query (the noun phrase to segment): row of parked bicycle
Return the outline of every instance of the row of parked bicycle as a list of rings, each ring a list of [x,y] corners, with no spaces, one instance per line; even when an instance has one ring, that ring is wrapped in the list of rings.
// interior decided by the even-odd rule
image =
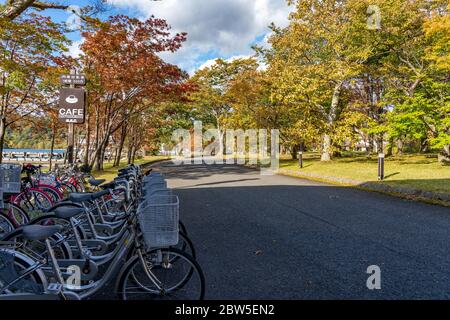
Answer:
[[[0,300],[19,299],[63,299],[76,300],[94,297],[111,299],[115,296],[103,294],[115,292],[120,299],[174,299],[189,300],[204,299],[205,281],[203,273],[195,258],[195,250],[185,227],[179,219],[179,200],[168,187],[163,176],[150,170],[144,173],[140,166],[131,165],[119,171],[118,175],[112,182],[106,183],[78,172],[73,168],[60,172],[43,175],[38,167],[27,165],[19,170],[13,165],[0,165],[0,189],[6,194],[3,212],[0,221]],[[22,170],[26,174],[19,191],[17,185]],[[86,192],[85,180],[88,176],[91,192]]]
[[[57,166],[51,171],[47,173],[41,173],[41,166],[37,166],[30,164],[23,165],[17,164],[0,164],[0,205],[3,209],[0,215],[0,227],[6,228],[7,220],[16,227],[24,224],[28,224],[32,218],[44,211],[49,209],[54,205],[62,201],[70,192],[86,192],[86,179],[94,181],[93,177],[78,170],[76,166],[71,166],[63,168]]]

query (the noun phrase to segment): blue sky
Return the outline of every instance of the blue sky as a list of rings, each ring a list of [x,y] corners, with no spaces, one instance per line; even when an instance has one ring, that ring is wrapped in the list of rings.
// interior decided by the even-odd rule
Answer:
[[[230,58],[253,55],[251,45],[256,43],[263,44],[269,33],[268,25],[272,22],[279,26],[285,26],[288,22],[288,15],[291,10],[285,0],[163,0],[159,1],[143,0],[109,0],[112,9],[106,15],[125,14],[143,19],[153,15],[157,17],[166,19],[172,27],[174,32],[188,32],[188,40],[177,53],[163,54],[162,57],[167,61],[178,65],[185,70],[191,73],[202,66],[209,65],[217,58],[232,59]],[[70,49],[72,54],[77,55],[78,47],[82,40],[78,32],[72,32],[68,36],[74,42]],[[45,12],[57,20],[64,21],[70,17],[70,13],[59,10],[49,10]],[[60,2],[82,6],[89,0],[60,0]]]

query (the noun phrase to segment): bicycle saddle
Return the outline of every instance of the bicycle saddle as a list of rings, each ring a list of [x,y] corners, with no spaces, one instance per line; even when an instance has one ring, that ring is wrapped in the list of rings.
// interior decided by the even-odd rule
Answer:
[[[63,229],[63,227],[59,225],[52,226],[30,225],[28,226],[24,226],[22,235],[25,240],[45,240],[52,236],[53,235],[59,232]]]
[[[92,179],[92,178],[88,180],[89,183],[94,186],[97,187],[102,184],[107,180],[105,179]]]
[[[92,198],[92,193],[70,193],[68,197],[69,200],[73,202],[78,203],[89,201],[90,201],[94,198]]]
[[[59,207],[53,210],[53,211],[56,217],[64,219],[69,219],[73,217],[81,214],[84,212],[84,208],[72,207]]]

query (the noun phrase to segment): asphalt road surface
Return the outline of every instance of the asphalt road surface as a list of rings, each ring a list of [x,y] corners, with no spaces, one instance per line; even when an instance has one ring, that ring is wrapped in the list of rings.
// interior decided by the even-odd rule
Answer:
[[[165,162],[154,165],[155,169],[165,173],[169,184],[180,198],[180,215],[197,250],[198,260],[204,271],[207,283],[206,299],[450,299],[450,208],[441,207],[413,202],[379,194],[276,175],[272,176],[261,176],[259,171],[238,166],[200,165],[178,166]],[[369,290],[366,284],[368,277],[367,268],[372,265],[380,266],[381,274],[381,290]]]

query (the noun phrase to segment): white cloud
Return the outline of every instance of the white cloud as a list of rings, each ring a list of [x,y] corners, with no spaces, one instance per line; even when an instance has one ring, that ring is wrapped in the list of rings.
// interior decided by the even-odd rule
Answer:
[[[198,70],[202,70],[203,69],[208,68],[216,64],[216,59],[210,59],[206,61],[198,67]],[[223,59],[227,62],[232,62],[238,59],[247,59],[252,57],[249,55],[236,55],[238,56],[233,56],[227,59]]]
[[[73,41],[71,45],[67,48],[69,49],[68,55],[74,58],[78,58],[82,53],[80,47],[83,43],[84,42],[84,38],[78,41]]]
[[[268,25],[272,22],[279,26],[287,26],[288,16],[291,9],[287,5],[286,0],[165,0],[161,1],[139,0],[108,0],[119,8],[133,8],[138,10],[141,17],[147,17],[151,15],[166,19],[175,32],[188,32],[188,40],[180,51],[174,54],[163,54],[164,58],[171,63],[175,63],[187,71],[191,72],[199,67],[207,60],[220,57],[226,58],[238,55],[252,55],[251,45],[257,37],[263,37],[269,32]]]
[[[216,59],[210,59],[206,61],[198,67],[198,70],[203,70],[201,69],[209,68],[216,64]]]

